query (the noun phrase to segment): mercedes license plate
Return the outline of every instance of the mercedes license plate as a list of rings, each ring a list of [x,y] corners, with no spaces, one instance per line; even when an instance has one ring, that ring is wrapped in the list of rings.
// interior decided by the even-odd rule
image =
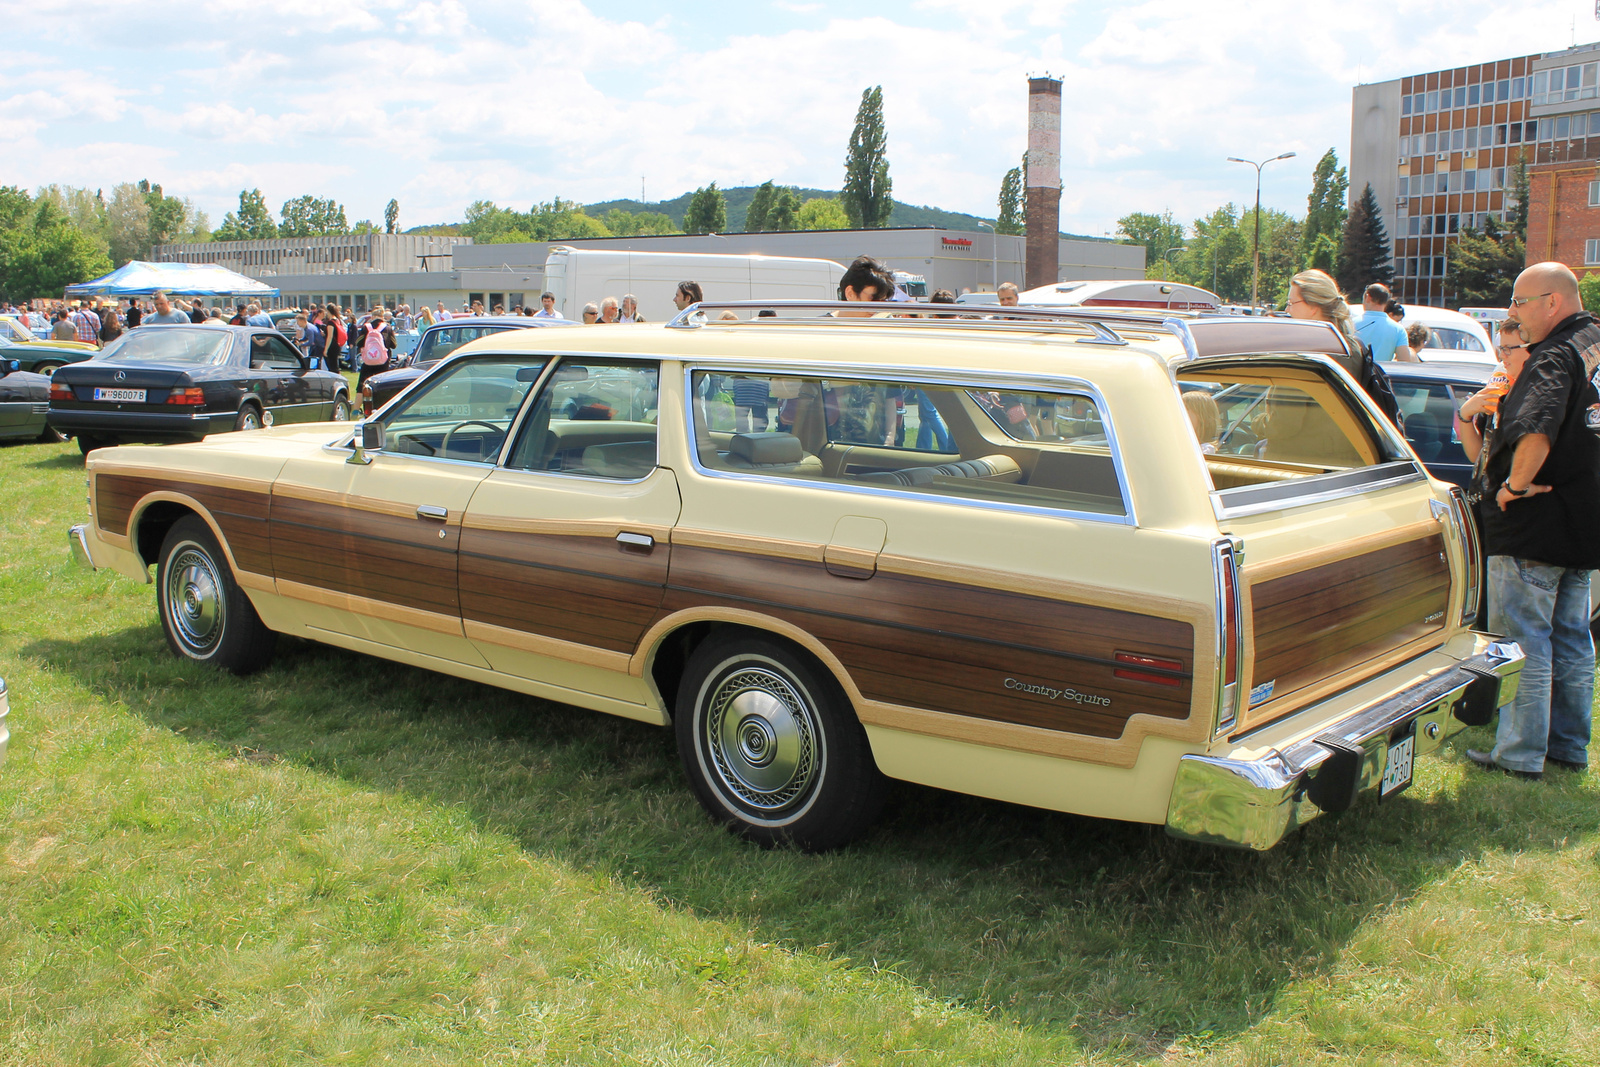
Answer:
[[[143,389],[111,388],[102,388],[96,387],[92,398],[97,401],[120,402],[145,402],[147,391]]]
[[[1380,799],[1394,794],[1403,790],[1412,783],[1414,769],[1415,729],[1407,731],[1405,736],[1391,742],[1388,748],[1386,767],[1380,784]]]

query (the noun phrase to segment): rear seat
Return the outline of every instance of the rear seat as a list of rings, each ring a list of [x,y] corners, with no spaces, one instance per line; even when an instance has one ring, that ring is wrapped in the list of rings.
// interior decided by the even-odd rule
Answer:
[[[822,461],[816,456],[806,454],[798,438],[791,433],[772,431],[733,434],[727,453],[718,453],[718,463],[732,469],[757,470],[770,473],[813,472],[820,475],[822,471]]]
[[[1020,467],[1011,457],[1001,454],[976,459],[938,465],[913,467],[892,471],[874,472],[860,475],[858,480],[905,486],[924,486],[930,484],[938,477],[975,479],[1014,483],[1020,482],[1022,478]]]

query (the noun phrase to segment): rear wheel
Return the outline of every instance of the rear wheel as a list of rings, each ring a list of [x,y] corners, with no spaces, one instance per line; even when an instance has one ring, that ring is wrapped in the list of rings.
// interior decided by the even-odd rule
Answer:
[[[808,658],[788,646],[762,636],[750,635],[706,642],[690,659],[677,695],[675,726],[680,756],[696,796],[711,815],[735,831],[765,846],[791,843],[809,852],[841,846],[869,828],[881,805],[884,781],[873,761],[864,731],[835,680]]]
[[[235,431],[256,430],[262,428],[262,417],[260,411],[253,405],[248,404],[241,408],[235,422]]]
[[[169,646],[177,656],[244,675],[268,665],[275,649],[276,634],[264,625],[234,576],[208,525],[192,514],[176,522],[163,540],[156,577],[159,614]]]
[[[45,361],[36,365],[34,372],[48,377],[53,375],[55,371],[65,364],[53,361]]]

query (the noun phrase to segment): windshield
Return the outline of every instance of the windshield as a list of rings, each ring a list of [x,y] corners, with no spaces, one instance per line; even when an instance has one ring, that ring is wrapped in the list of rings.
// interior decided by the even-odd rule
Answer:
[[[413,360],[417,366],[442,360],[456,349],[470,341],[492,334],[505,331],[511,328],[503,325],[490,326],[482,325],[468,326],[464,325],[440,328],[429,330],[421,340]]]
[[[97,358],[101,361],[128,363],[173,363],[202,365],[222,363],[226,358],[232,344],[232,334],[211,328],[190,328],[157,326],[130,331],[106,348]]]

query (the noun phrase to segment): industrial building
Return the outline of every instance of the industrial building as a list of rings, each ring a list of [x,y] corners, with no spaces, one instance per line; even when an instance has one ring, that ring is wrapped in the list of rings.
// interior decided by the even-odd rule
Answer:
[[[1509,58],[1354,87],[1349,165],[1351,204],[1370,182],[1393,244],[1396,295],[1404,302],[1447,306],[1456,302],[1444,283],[1454,243],[1463,228],[1482,229],[1487,218],[1507,219],[1515,205],[1511,187],[1519,158],[1529,164],[1530,186],[1527,243],[1528,261],[1560,260],[1581,273],[1585,266],[1600,266],[1600,188],[1595,171],[1600,154],[1599,42],[1553,52]]]
[[[156,261],[215,262],[280,288],[283,307],[332,302],[362,310],[375,303],[442,304],[451,309],[475,301],[507,308],[533,303],[544,287],[544,264],[552,244],[595,249],[788,256],[827,259],[846,264],[860,254],[873,254],[891,268],[926,278],[928,290],[991,291],[1005,281],[1024,284],[1024,237],[919,227],[869,230],[808,231],[597,238],[570,241],[480,245],[467,238],[377,234],[357,236],[162,245],[155,250]],[[1059,240],[1058,280],[1144,278],[1145,250],[1141,245],[1064,238]]]

